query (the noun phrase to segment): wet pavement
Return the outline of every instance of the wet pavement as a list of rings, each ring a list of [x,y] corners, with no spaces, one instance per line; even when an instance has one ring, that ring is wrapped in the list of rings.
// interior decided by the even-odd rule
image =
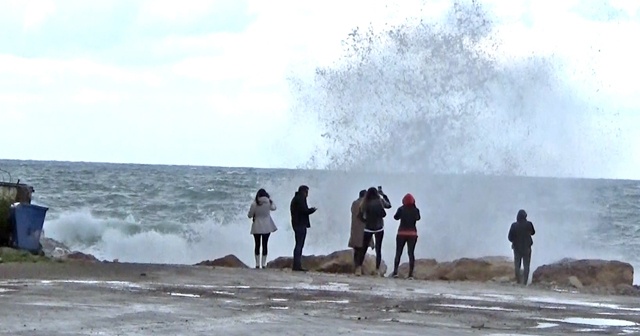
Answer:
[[[633,297],[587,295],[488,283],[453,283],[309,273],[302,274],[275,270],[248,270],[199,267],[132,264],[52,264],[0,264],[0,334],[5,335],[263,335],[517,335],[624,334],[640,333],[640,308]]]

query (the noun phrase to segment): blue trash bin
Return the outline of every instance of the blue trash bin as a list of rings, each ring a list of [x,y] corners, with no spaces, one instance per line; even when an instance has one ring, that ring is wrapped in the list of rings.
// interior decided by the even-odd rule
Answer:
[[[31,204],[20,203],[13,206],[12,205],[11,214],[14,226],[14,244],[19,249],[29,251],[33,253],[38,253],[41,251],[40,238],[43,227],[46,214],[49,208]]]

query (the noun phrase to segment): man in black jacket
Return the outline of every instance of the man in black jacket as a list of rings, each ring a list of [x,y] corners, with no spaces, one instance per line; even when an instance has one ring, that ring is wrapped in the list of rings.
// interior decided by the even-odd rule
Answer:
[[[309,216],[317,210],[315,207],[309,208],[307,204],[307,199],[309,190],[308,186],[302,185],[298,189],[293,198],[290,205],[291,221],[295,236],[295,247],[293,253],[293,265],[292,267],[293,271],[307,271],[301,266],[302,252],[306,238],[307,230],[310,226],[310,221]]]
[[[517,281],[520,284],[526,285],[529,277],[531,256],[532,253],[531,248],[533,244],[532,236],[535,235],[535,229],[532,222],[528,221],[526,211],[521,209],[517,214],[516,222],[512,223],[508,235],[508,239],[512,244],[512,248],[514,252],[514,261],[515,273]],[[521,264],[524,264],[524,275],[520,272]]]

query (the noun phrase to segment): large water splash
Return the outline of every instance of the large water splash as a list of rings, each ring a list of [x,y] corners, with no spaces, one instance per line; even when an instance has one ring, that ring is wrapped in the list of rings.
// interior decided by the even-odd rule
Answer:
[[[505,56],[490,13],[478,2],[457,1],[441,22],[409,19],[404,24],[377,29],[371,26],[367,29],[355,28],[344,42],[345,50],[343,57],[330,66],[318,68],[312,81],[296,80],[293,84],[296,101],[294,111],[309,121],[309,116],[317,116],[323,139],[314,155],[304,167],[371,171],[437,173],[468,173],[547,176],[603,176],[614,155],[611,129],[597,120],[604,112],[566,79],[562,60],[556,57],[536,55],[517,59]]]
[[[566,59],[557,56],[533,54],[527,57],[510,57],[499,37],[499,26],[494,23],[492,15],[478,2],[456,1],[442,20],[432,21],[408,18],[404,24],[355,30],[344,41],[345,51],[342,57],[329,66],[318,68],[311,81],[298,78],[292,82],[295,115],[304,121],[316,117],[323,139],[304,168],[327,168],[346,172],[343,176],[333,175],[306,182],[312,185],[315,204],[322,210],[315,214],[317,238],[310,237],[312,244],[327,244],[343,241],[348,230],[350,203],[361,189],[382,184],[390,195],[395,208],[406,191],[414,194],[424,215],[420,224],[421,240],[417,254],[447,260],[463,257],[511,253],[506,233],[519,208],[526,209],[537,228],[534,264],[554,261],[566,257],[610,257],[610,253],[589,244],[598,224],[597,187],[585,184],[583,190],[562,179],[527,179],[500,177],[505,175],[591,177],[606,176],[617,154],[614,133],[601,107],[596,92],[585,91],[588,86],[576,82]],[[440,174],[498,175],[498,177],[444,176]],[[391,237],[384,245],[387,256],[393,254]],[[387,231],[393,231],[397,224],[387,217]]]

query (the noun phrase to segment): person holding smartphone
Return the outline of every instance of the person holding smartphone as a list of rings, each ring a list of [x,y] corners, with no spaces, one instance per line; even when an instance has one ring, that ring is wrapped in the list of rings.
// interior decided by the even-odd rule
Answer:
[[[372,187],[367,190],[364,200],[361,202],[359,217],[365,223],[363,247],[370,246],[371,240],[375,238],[376,264],[376,271],[381,277],[385,274],[381,271],[380,267],[382,259],[382,243],[384,235],[384,219],[386,216],[385,208],[390,208],[391,206],[387,196],[378,192],[383,188],[379,187],[377,189]],[[356,266],[361,266],[364,261],[364,255],[360,255],[357,261],[358,265]]]
[[[293,260],[292,271],[298,271],[305,272],[306,270],[302,268],[301,260],[302,258],[302,253],[307,234],[307,230],[310,226],[310,215],[316,212],[317,208],[313,207],[309,208],[307,202],[309,191],[309,187],[305,185],[301,185],[298,189],[291,201],[290,206],[291,222],[295,235],[295,245],[293,253]]]

